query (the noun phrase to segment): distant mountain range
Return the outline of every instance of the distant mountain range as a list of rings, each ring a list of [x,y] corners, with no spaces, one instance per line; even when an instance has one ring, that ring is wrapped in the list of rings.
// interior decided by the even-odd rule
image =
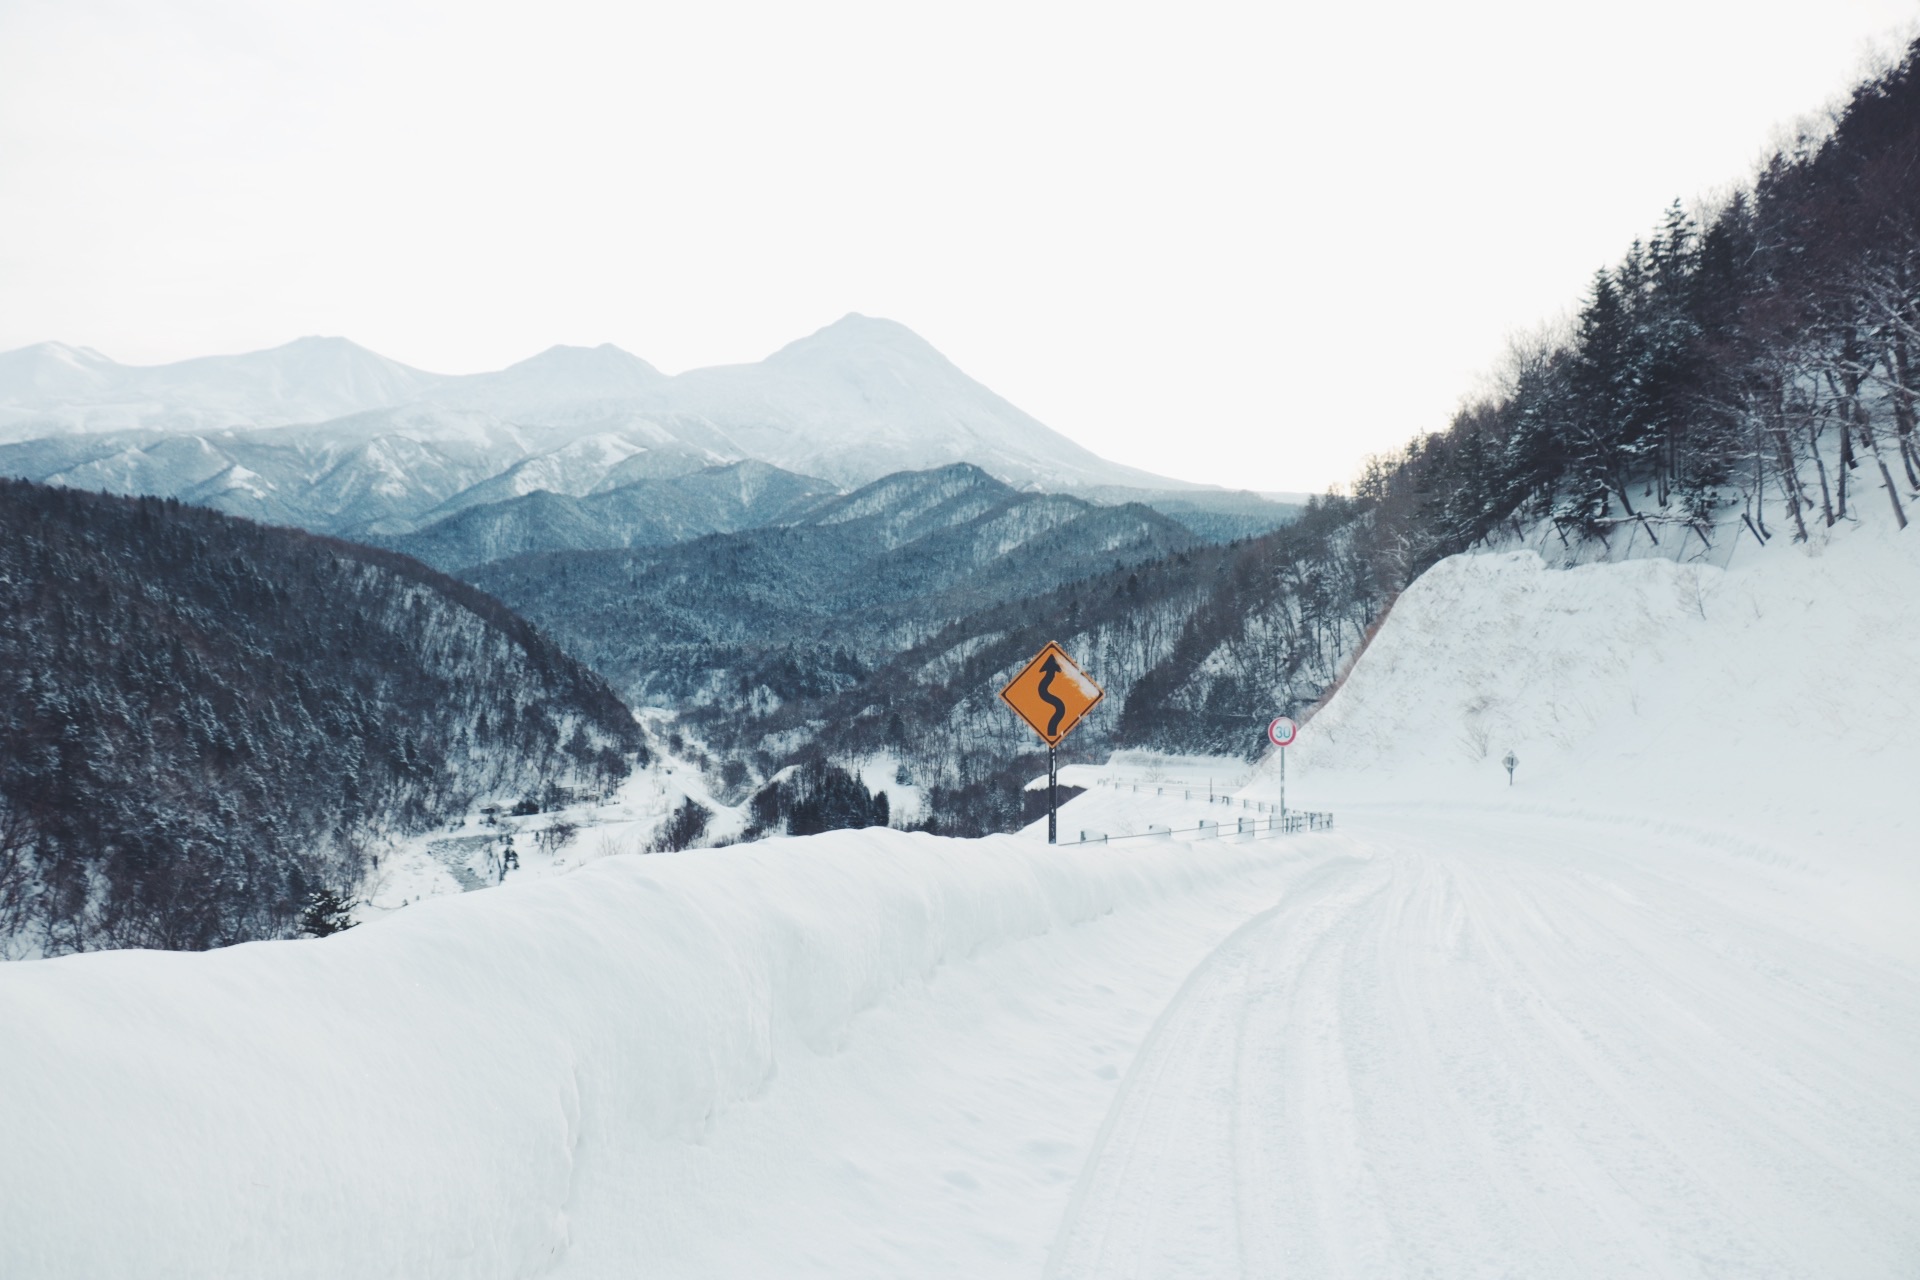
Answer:
[[[339,338],[305,338],[269,351],[143,367],[121,365],[94,351],[47,342],[0,356],[0,473],[69,487],[169,496],[262,520],[348,536],[405,534],[470,508],[541,493],[573,498],[742,462],[763,463],[843,490],[894,473],[968,462],[1016,488],[1122,491],[1121,502],[1144,491],[1205,496],[1225,494],[1109,462],[1056,433],[963,373],[917,335],[895,322],[851,315],[755,364],[700,369],[670,377],[618,347],[557,347],[499,372],[447,377],[409,368]]]
[[[677,707],[735,708],[744,717],[764,716],[788,701],[811,698],[859,684],[874,667],[960,619],[1123,566],[1157,560],[1203,544],[1192,531],[1145,505],[1099,506],[1072,496],[1018,491],[966,463],[934,470],[898,474],[818,505],[787,523],[625,551],[561,551],[497,561],[465,572],[467,579],[517,610],[603,674],[632,701]]]

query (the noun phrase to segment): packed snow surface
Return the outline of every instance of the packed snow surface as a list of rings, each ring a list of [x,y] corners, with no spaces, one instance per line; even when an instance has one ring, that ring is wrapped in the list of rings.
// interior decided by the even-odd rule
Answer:
[[[1115,838],[1048,849],[1032,831],[978,842],[869,830],[674,855],[601,858],[567,874],[417,904],[327,941],[250,945],[210,954],[101,953],[0,967],[0,1274],[11,1276],[1912,1276],[1920,1273],[1920,988],[1913,818],[1920,538],[1863,528],[1813,550],[1776,546],[1712,566],[1641,561],[1554,571],[1526,551],[1445,561],[1411,589],[1288,761],[1288,806],[1338,811],[1332,832],[1218,836],[1278,805],[1279,764],[1124,756],[1070,769],[1061,832]]]
[[[1038,1272],[1055,1221],[1130,1052],[1183,976],[1226,933],[1326,851],[1269,844],[1196,856],[1172,843],[1117,857],[1010,836],[972,843],[877,829],[680,855],[605,858],[570,876],[433,901],[323,942],[251,944],[211,954],[103,953],[0,969],[0,1133],[0,1274],[177,1276],[874,1275]]]

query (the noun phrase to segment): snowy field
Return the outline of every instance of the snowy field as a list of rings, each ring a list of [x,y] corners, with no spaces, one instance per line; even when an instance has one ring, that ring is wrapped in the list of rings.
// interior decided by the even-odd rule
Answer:
[[[1047,849],[1034,832],[973,842],[873,830],[655,857],[609,856],[487,892],[434,898],[327,941],[255,944],[206,955],[100,954],[0,967],[0,1276],[1909,1276],[1920,1275],[1920,842],[1912,797],[1920,753],[1920,538],[1867,527],[1813,549],[1753,549],[1715,567],[1645,560],[1549,572],[1527,551],[1453,559],[1416,583],[1287,763],[1289,806],[1337,811],[1335,831],[1271,839],[1161,837]],[[1278,800],[1277,765],[1125,756],[1062,777],[1089,790],[1062,809],[1062,839],[1239,816],[1197,787],[1263,805]]]
[[[509,812],[517,796],[493,797],[490,816],[477,807],[444,830],[387,841],[373,851],[377,859],[354,915],[360,922],[378,921],[431,898],[566,875],[605,857],[649,852],[676,806],[689,798],[709,811],[708,843],[737,839],[749,821],[743,805],[730,805],[713,795],[712,782],[696,764],[661,748],[668,740],[670,717],[650,708],[639,714],[655,747],[652,762],[634,772],[605,800],[584,800],[554,810],[521,816]],[[564,843],[546,840],[548,831],[563,824],[575,830]]]

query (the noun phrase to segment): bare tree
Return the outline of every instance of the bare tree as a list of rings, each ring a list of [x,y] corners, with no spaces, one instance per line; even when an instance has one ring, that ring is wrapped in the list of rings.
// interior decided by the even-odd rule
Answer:
[[[37,917],[38,881],[34,864],[34,833],[25,811],[4,796],[0,796],[0,959],[15,959],[27,952],[26,936]]]

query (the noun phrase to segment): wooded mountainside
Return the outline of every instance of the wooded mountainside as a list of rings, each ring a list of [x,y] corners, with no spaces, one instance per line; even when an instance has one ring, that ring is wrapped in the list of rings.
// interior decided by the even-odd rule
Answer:
[[[1371,465],[1356,486],[1400,579],[1517,519],[1548,518],[1570,539],[1705,539],[1730,507],[1762,541],[1783,529],[1800,541],[1815,522],[1832,527],[1867,501],[1886,503],[1902,528],[1920,476],[1915,419],[1920,377],[1920,41],[1898,66],[1858,87],[1830,130],[1773,156],[1755,183],[1696,220],[1676,203],[1648,242],[1634,244],[1617,266],[1597,273],[1572,334],[1516,354],[1501,392],[1464,409],[1447,429]]]
[[[949,623],[1011,600],[1029,598],[1108,566],[1157,559],[1200,542],[1188,529],[1144,506],[1099,507],[1074,497],[1020,492],[965,464],[888,477],[832,501],[793,524],[702,538],[673,546],[524,556],[469,570],[466,577],[531,618],[612,681],[630,700],[671,707],[692,724],[739,726],[726,734],[728,750],[757,739],[759,727],[785,705],[860,686],[879,666]]]
[[[543,552],[665,546],[716,533],[726,533],[787,522],[838,496],[838,490],[826,483],[751,460],[667,477],[652,477],[577,498],[541,489],[510,500],[477,504],[407,535],[367,539],[417,558],[450,573],[494,561]]]
[[[56,953],[111,945],[195,949],[287,933],[309,893],[351,893],[363,870],[362,839],[372,832],[420,830],[464,810],[476,796],[517,796],[555,783],[605,789],[626,775],[645,745],[630,714],[604,682],[496,601],[403,556],[155,499],[127,499],[0,480],[0,869],[0,947]]]

